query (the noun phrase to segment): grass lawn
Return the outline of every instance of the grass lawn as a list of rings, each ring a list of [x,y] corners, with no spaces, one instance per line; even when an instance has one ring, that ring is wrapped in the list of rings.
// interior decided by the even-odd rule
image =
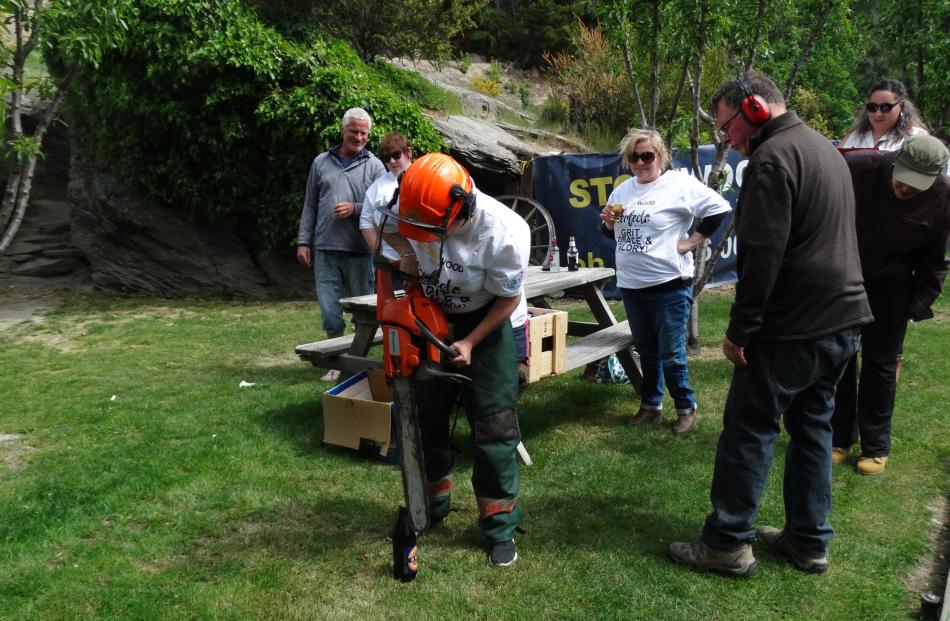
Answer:
[[[910,326],[897,401],[892,462],[881,477],[860,477],[847,467],[835,468],[831,569],[823,577],[803,574],[761,550],[758,573],[747,581],[700,574],[669,563],[665,551],[670,540],[694,540],[709,509],[708,491],[730,369],[718,350],[732,297],[712,292],[701,301],[704,351],[690,361],[701,414],[699,429],[677,440],[666,425],[634,430],[621,424],[638,403],[630,387],[588,384],[579,371],[532,385],[523,395],[520,410],[524,440],[536,464],[522,470],[526,534],[519,538],[520,561],[510,569],[491,569],[479,547],[464,416],[458,423],[455,511],[443,526],[420,540],[421,577],[406,586],[391,579],[391,549],[384,539],[402,497],[398,469],[322,443],[321,371],[297,360],[293,346],[320,338],[319,319],[312,303],[253,304],[76,296],[40,321],[0,330],[0,619],[313,619],[317,618],[494,619],[907,619],[915,614],[918,591],[943,587],[931,581],[937,531],[947,512],[950,419],[947,415],[950,297],[937,302],[938,319]],[[759,523],[782,526],[782,436]],[[239,389],[242,379],[258,385]]]

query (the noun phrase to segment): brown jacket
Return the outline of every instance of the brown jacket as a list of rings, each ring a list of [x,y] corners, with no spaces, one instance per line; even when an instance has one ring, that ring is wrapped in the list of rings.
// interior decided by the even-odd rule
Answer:
[[[737,225],[737,286],[727,336],[734,343],[744,347],[753,339],[801,340],[817,338],[870,322],[872,317],[862,279],[854,221],[854,198],[848,167],[831,143],[789,111],[767,122],[752,142],[752,152],[743,180],[735,214]]]
[[[894,302],[907,305],[907,318],[918,320],[932,317],[931,305],[940,293],[948,270],[946,253],[950,236],[950,179],[940,175],[930,190],[918,194],[907,200],[898,200],[891,188],[891,175],[897,152],[864,150],[846,153],[845,158],[851,171],[856,201],[856,226],[863,274],[868,286],[879,287],[894,283],[911,283],[910,299]]]

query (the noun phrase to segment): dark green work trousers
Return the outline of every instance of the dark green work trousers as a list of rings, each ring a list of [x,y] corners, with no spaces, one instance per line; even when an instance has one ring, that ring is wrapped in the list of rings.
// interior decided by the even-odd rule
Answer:
[[[431,520],[434,524],[447,516],[449,510],[452,482],[452,454],[449,442],[451,410],[460,397],[472,432],[473,473],[472,482],[479,509],[479,529],[488,542],[499,542],[511,539],[524,514],[517,503],[520,478],[516,457],[516,448],[521,439],[516,412],[518,393],[518,380],[515,362],[515,346],[510,322],[506,322],[473,349],[471,366],[455,370],[473,379],[471,383],[458,384],[440,381],[431,381],[417,386]],[[447,316],[457,338],[463,338],[482,320],[487,308],[471,313]]]

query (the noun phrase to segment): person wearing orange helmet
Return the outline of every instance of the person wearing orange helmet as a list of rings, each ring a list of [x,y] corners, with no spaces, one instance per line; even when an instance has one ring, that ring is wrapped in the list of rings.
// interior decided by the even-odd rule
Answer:
[[[467,384],[431,381],[418,398],[431,522],[436,524],[448,515],[453,482],[449,419],[452,406],[460,397],[472,430],[473,464],[472,482],[479,510],[478,526],[486,542],[491,564],[508,567],[518,559],[513,535],[524,515],[518,503],[519,475],[515,452],[521,435],[517,418],[518,376],[514,362],[519,355],[514,329],[523,330],[528,311],[523,293],[530,246],[529,226],[520,216],[492,198],[478,191],[466,169],[448,155],[433,153],[421,157],[410,166],[401,179],[397,207],[383,211],[393,217],[384,223],[384,239],[400,253],[402,273],[413,275],[427,296],[438,302],[450,324],[450,346],[458,355],[450,362],[473,381]]]

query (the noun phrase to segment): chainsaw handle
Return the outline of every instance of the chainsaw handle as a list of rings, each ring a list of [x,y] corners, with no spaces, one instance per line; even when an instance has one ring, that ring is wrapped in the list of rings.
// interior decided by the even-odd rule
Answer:
[[[429,330],[427,326],[418,318],[416,318],[415,322],[420,331],[425,338],[447,356],[451,359],[456,358],[459,354],[445,343]]]

